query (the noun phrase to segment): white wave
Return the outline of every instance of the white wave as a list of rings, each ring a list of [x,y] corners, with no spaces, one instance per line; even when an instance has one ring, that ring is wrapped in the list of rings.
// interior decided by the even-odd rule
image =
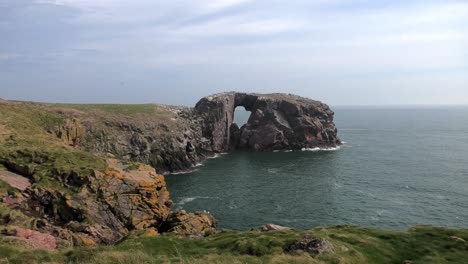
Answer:
[[[183,198],[177,203],[175,204],[179,206],[181,205],[185,205],[184,204],[192,202],[197,199],[209,199],[212,197],[200,196],[196,196],[194,197],[187,197]]]
[[[198,198],[194,197],[187,197],[189,198],[184,198],[178,203],[176,204],[181,205],[183,205],[190,202],[194,201],[194,200]]]
[[[170,173],[170,175],[180,175],[187,174],[198,171],[198,169],[194,169],[192,170],[187,170],[176,172]]]
[[[301,151],[308,151],[313,152],[318,151],[321,149],[317,147],[314,148],[302,148]]]
[[[212,156],[211,157],[207,157],[207,159],[215,159],[220,157],[224,155],[225,155],[229,154],[226,152],[224,153],[216,153]]]
[[[267,172],[270,174],[277,174],[279,170],[278,168],[270,168],[266,170],[268,171]]]
[[[288,152],[293,152],[293,150],[286,150],[283,152],[290,153]]]
[[[339,146],[335,146],[337,147],[323,148],[316,147],[314,148],[302,148],[301,151],[317,152],[318,151],[336,151],[340,149],[341,147]]]
[[[203,163],[198,163],[193,166],[194,167],[199,167],[204,166]]]

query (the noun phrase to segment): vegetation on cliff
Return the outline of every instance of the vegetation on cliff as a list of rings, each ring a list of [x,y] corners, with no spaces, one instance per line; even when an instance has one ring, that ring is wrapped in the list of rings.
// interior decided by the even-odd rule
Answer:
[[[321,228],[306,231],[288,230],[269,232],[257,232],[223,231],[215,234],[216,220],[206,212],[170,212],[171,204],[163,176],[156,173],[155,167],[169,170],[186,168],[209,153],[210,143],[202,139],[196,118],[190,121],[190,112],[180,108],[151,105],[56,105],[1,101],[0,106],[0,263],[95,263],[408,263],[464,263],[468,256],[468,230],[419,226],[404,232],[388,231],[348,226]],[[303,246],[310,251],[295,250]]]
[[[136,230],[155,233],[160,232],[178,232],[182,235],[202,236],[213,231],[217,222],[207,213],[184,213],[182,218],[170,218],[172,205],[163,175],[158,175],[153,167],[122,155],[117,152],[88,149],[85,144],[96,146],[103,142],[94,137],[98,130],[103,136],[116,135],[112,144],[121,144],[130,149],[134,146],[144,143],[145,138],[139,138],[146,125],[155,133],[160,133],[154,130],[155,121],[170,124],[166,119],[177,115],[161,106],[151,105],[138,106],[84,105],[80,106],[66,105],[57,105],[2,101],[0,107],[0,234],[11,239],[25,242],[36,247],[51,249],[77,245],[113,244],[120,241]],[[106,122],[116,125],[105,125],[102,131],[96,128]],[[171,228],[162,230],[163,223]],[[142,117],[137,115],[155,115]],[[143,122],[147,118],[149,123]]]
[[[0,263],[23,263],[26,258],[30,264],[37,263],[415,263],[466,263],[468,256],[468,230],[437,228],[425,226],[415,227],[406,232],[386,231],[366,228],[346,226],[327,228],[321,228],[305,231],[290,230],[264,233],[254,232],[224,231],[212,236],[202,239],[194,239],[182,238],[172,235],[134,237],[114,246],[101,246],[89,248],[78,247],[63,249],[51,252],[31,249],[17,241],[10,240],[6,238],[0,238]],[[306,234],[325,239],[333,245],[333,251],[314,254],[303,252],[285,253],[285,248],[295,240],[301,238]]]

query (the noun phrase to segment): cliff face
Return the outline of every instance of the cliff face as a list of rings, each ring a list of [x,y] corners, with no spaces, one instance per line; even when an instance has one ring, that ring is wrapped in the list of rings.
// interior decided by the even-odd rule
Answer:
[[[94,153],[111,154],[118,158],[150,164],[163,174],[187,169],[214,153],[225,152],[236,148],[258,151],[285,150],[296,150],[304,148],[326,148],[335,147],[340,144],[337,134],[337,130],[333,121],[334,113],[326,104],[299,96],[284,94],[250,94],[231,92],[203,97],[194,108],[154,105],[135,111],[124,111],[99,107],[55,106],[51,108],[66,119],[65,123],[54,130],[55,135],[67,144]],[[240,128],[233,123],[235,108],[241,106],[252,113],[246,125]]]
[[[324,148],[335,147],[340,144],[337,134],[337,130],[333,121],[334,113],[327,105],[320,102],[297,96],[284,94],[250,94],[231,92],[206,97],[200,100],[195,107],[196,113],[203,119],[202,132],[203,136],[210,139],[213,150],[219,152],[227,151],[234,148],[248,149],[258,151],[311,148],[319,147]],[[246,125],[240,128],[233,124],[235,108],[241,106],[252,113]]]
[[[70,105],[51,105],[50,110],[54,111],[64,118],[64,123],[50,131],[68,145],[87,151],[100,154],[111,154],[121,159],[146,163],[154,167],[161,173],[168,173],[187,169],[213,153],[208,140],[202,137],[198,118],[190,108],[158,105],[148,105],[143,108],[132,111],[124,111],[120,109],[109,109],[102,106],[90,106],[86,107]],[[130,106],[120,106],[124,109]]]
[[[174,232],[186,236],[203,236],[216,232],[216,221],[208,212],[171,212],[171,203],[163,176],[155,172],[167,173],[187,169],[212,154],[240,148],[258,151],[320,147],[333,147],[340,144],[330,108],[322,103],[293,95],[277,94],[262,95],[230,92],[206,97],[200,100],[194,108],[188,108],[158,105],[66,105],[0,101],[0,234],[21,239],[36,239],[30,244],[39,245],[43,239],[50,248],[64,243],[78,245],[113,244],[139,230],[155,235],[159,232]],[[248,123],[240,128],[233,124],[234,111],[237,106],[243,106],[252,113]]]
[[[53,248],[65,245],[113,244],[136,232],[155,235],[159,232],[174,232],[184,236],[203,236],[216,232],[216,221],[209,213],[199,213],[171,212],[172,203],[163,176],[156,173],[154,167],[133,160],[145,160],[155,154],[156,147],[167,160],[177,156],[178,149],[184,153],[179,159],[188,159],[196,146],[189,147],[191,134],[174,128],[183,127],[186,123],[178,122],[176,117],[169,111],[162,112],[163,116],[148,118],[148,124],[144,122],[147,113],[122,113],[82,110],[75,107],[17,102],[0,102],[0,230],[0,234],[13,239],[22,240],[34,247]],[[151,135],[156,143],[146,149],[130,152],[133,146],[142,146],[151,140],[145,135]],[[158,142],[165,137],[170,137],[169,144],[163,145]],[[149,115],[162,114],[150,107]],[[167,126],[167,134],[157,128],[161,125]],[[103,138],[96,137],[96,130]],[[158,146],[170,146],[166,150]],[[166,122],[169,118],[173,123]]]

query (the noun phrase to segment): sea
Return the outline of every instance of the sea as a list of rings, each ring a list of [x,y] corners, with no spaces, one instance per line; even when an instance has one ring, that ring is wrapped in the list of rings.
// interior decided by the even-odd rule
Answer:
[[[344,144],[336,149],[289,151],[262,153],[240,151],[219,155],[200,164],[189,173],[165,176],[175,209],[183,209],[188,211],[207,210],[218,219],[220,228],[240,230],[246,230],[270,223],[302,229],[340,225],[355,225],[393,230],[405,230],[414,225],[429,225],[449,227],[468,227],[468,106],[408,106],[404,107],[335,107],[335,120],[339,136]],[[238,123],[246,122],[249,113],[236,111],[236,119]]]

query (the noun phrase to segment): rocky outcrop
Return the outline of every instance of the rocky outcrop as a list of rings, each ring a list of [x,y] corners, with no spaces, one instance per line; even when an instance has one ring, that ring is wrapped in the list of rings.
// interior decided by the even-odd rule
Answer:
[[[55,132],[56,136],[60,139],[67,145],[75,147],[79,146],[83,137],[84,137],[85,132],[85,128],[84,127],[80,122],[80,120],[74,118],[72,119],[67,119],[63,125],[57,127],[56,131]]]
[[[57,248],[57,239],[53,236],[49,234],[36,231],[30,229],[26,229],[18,227],[12,228],[6,228],[0,231],[0,234],[11,238],[26,242],[30,247],[40,249],[45,249],[52,250]]]
[[[288,245],[285,249],[285,253],[292,254],[296,253],[300,251],[305,252],[312,254],[319,254],[325,252],[333,252],[334,250],[334,246],[328,241],[324,239],[313,237],[309,235],[305,235],[305,236],[299,239]]]
[[[88,174],[76,176],[82,180],[73,182],[73,187],[68,190],[67,186],[46,188],[34,185],[34,178],[30,174],[32,186],[27,178],[8,172],[1,172],[2,179],[18,191],[0,194],[0,205],[17,213],[0,214],[0,226],[13,226],[29,222],[28,227],[34,229],[30,232],[12,232],[16,230],[23,230],[27,226],[5,232],[12,236],[24,240],[29,240],[33,243],[42,237],[49,239],[52,235],[58,244],[79,245],[113,244],[123,240],[132,230],[142,230],[144,234],[153,235],[163,232],[176,232],[185,236],[203,236],[214,233],[216,229],[216,221],[210,214],[199,212],[193,213],[179,212],[170,214],[172,204],[163,176],[156,173],[155,169],[148,165],[137,163],[130,163],[126,164],[116,159],[108,159],[105,171],[95,170]],[[9,159],[9,168],[15,168],[15,159]],[[20,221],[15,220],[19,211],[24,219]],[[20,234],[32,233],[31,239]],[[29,184],[16,184],[18,180],[24,181]],[[22,168],[19,162],[16,167]]]
[[[159,229],[163,232],[173,232],[178,234],[182,236],[197,237],[203,237],[212,234],[216,233],[217,222],[211,214],[207,212],[202,212],[188,213],[184,210],[172,213]]]
[[[289,94],[250,94],[230,92],[206,97],[202,99],[196,104],[195,111],[202,119],[202,135],[206,138],[210,139],[212,150],[216,152],[224,152],[234,148],[239,148],[260,151],[265,151],[287,149],[313,148],[317,147],[326,148],[335,147],[341,143],[337,136],[337,130],[333,121],[334,113],[327,105],[317,101]],[[235,108],[241,106],[252,113],[246,125],[239,129],[233,124]]]
[[[290,230],[290,228],[288,227],[272,224],[267,224],[258,228],[254,228],[250,230],[252,231],[267,232],[279,231],[283,231]]]

